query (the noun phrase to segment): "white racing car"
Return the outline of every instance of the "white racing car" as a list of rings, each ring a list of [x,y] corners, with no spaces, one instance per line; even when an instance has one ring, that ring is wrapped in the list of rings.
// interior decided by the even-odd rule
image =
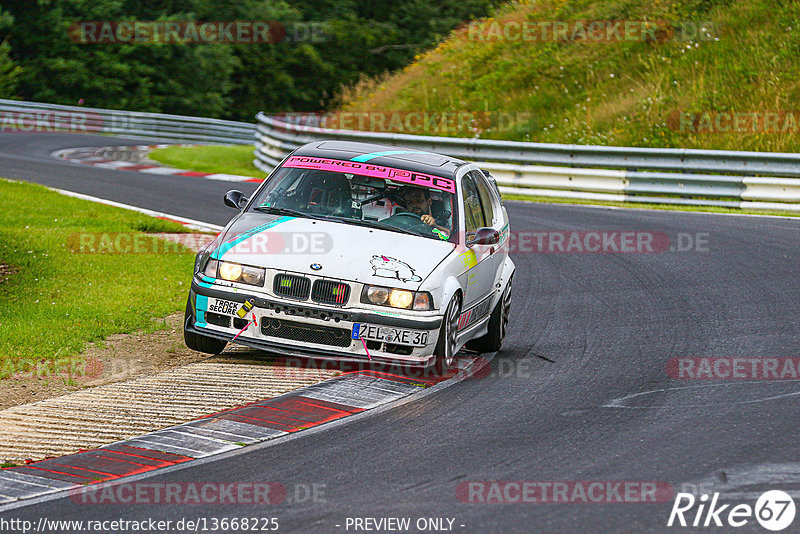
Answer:
[[[473,164],[438,154],[351,142],[319,141],[300,147],[287,157],[248,200],[238,191],[227,192],[224,203],[240,211],[217,237],[197,255],[184,326],[185,342],[190,349],[213,354],[219,353],[232,341],[281,355],[434,367],[439,374],[452,367],[455,355],[463,346],[483,353],[499,350],[506,334],[511,301],[511,285],[515,267],[508,255],[509,221],[495,182]]]

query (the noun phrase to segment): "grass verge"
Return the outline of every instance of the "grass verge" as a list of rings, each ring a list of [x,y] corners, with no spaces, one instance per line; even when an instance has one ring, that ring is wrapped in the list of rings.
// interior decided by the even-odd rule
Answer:
[[[267,175],[252,165],[254,146],[250,145],[239,145],[229,146],[209,145],[207,146],[185,147],[177,146],[153,150],[148,156],[151,160],[176,168],[200,172],[229,174],[254,177],[263,179]]]
[[[194,253],[174,247],[170,253],[149,252],[153,247],[143,247],[141,253],[72,253],[70,244],[83,237],[102,242],[117,234],[136,238],[153,232],[186,232],[181,225],[134,212],[61,195],[41,186],[0,179],[0,197],[14,200],[5,203],[0,215],[0,263],[9,265],[6,276],[0,283],[0,379],[18,373],[30,373],[42,368],[53,369],[54,362],[66,363],[72,367],[81,365],[79,354],[88,342],[101,340],[112,334],[139,331],[150,332],[163,327],[163,321],[152,320],[184,310]]]

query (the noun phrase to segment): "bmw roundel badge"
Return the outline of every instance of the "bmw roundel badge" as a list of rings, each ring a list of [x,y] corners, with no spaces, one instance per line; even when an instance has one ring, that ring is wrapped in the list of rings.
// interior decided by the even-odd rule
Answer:
[[[322,269],[322,265],[317,263],[314,263],[310,265],[310,267],[311,269],[317,271]]]

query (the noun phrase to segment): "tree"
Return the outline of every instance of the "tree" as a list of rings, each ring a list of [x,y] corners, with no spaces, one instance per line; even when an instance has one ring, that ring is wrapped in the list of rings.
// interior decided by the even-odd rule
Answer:
[[[0,41],[0,98],[10,98],[15,97],[22,70],[14,61],[10,56],[11,48],[7,41]],[[13,24],[13,17],[0,9],[0,35],[6,34],[8,30]]]
[[[0,46],[0,94],[17,93],[22,99],[67,104],[82,102],[88,106],[229,118],[252,121],[256,111],[318,111],[336,104],[335,96],[343,85],[355,83],[362,75],[370,76],[404,67],[420,51],[433,45],[455,26],[470,17],[486,15],[500,0],[443,0],[434,4],[421,0],[384,1],[354,0],[30,0],[12,4],[0,21],[13,19],[14,24],[5,24],[8,46]],[[215,43],[83,43],[71,29],[79,21],[156,21],[277,21],[289,28],[313,22],[326,24],[326,41],[233,44]]]

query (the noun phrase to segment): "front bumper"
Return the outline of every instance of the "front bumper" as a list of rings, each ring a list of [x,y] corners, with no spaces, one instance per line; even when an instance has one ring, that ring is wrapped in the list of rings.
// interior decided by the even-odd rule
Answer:
[[[411,316],[387,310],[386,314],[364,309],[346,308],[286,300],[245,290],[214,285],[194,278],[190,293],[191,313],[186,322],[185,329],[209,337],[230,341],[239,333],[245,321],[232,321],[228,327],[208,321],[208,299],[213,298],[242,303],[251,299],[256,303],[251,313],[255,314],[257,325],[250,323],[234,342],[279,355],[331,359],[342,361],[369,361],[381,363],[405,363],[415,365],[426,365],[431,362],[443,317],[437,315]],[[422,347],[374,341],[363,341],[350,335],[355,324],[370,324],[396,328],[427,332],[428,342]],[[315,329],[324,334],[313,339],[297,340],[269,334],[282,331],[268,328],[280,322],[309,328],[309,333]],[[325,339],[328,332],[334,332],[337,338]]]

